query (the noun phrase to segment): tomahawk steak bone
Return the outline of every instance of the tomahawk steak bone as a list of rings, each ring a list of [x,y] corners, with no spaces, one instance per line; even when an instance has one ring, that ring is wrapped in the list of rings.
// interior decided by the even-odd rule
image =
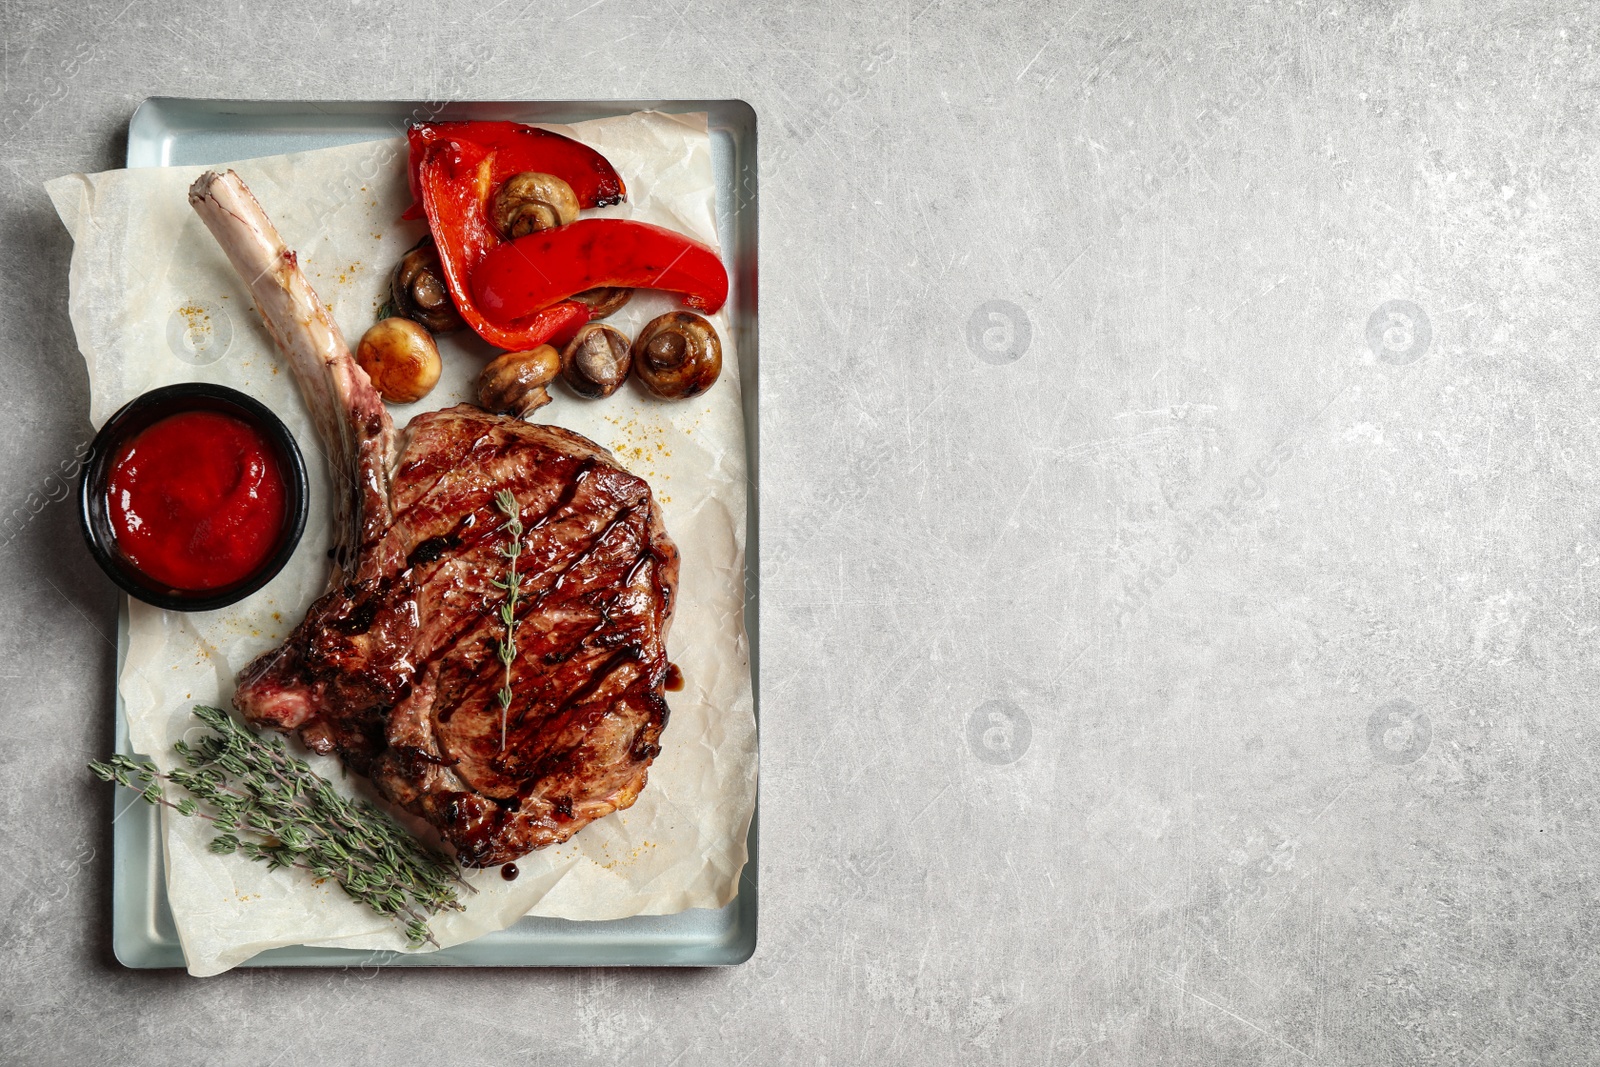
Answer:
[[[249,287],[269,331],[294,372],[329,458],[337,499],[330,585],[283,644],[255,660],[240,674],[233,704],[251,722],[298,734],[313,751],[338,753],[348,767],[371,778],[381,794],[433,824],[467,866],[490,866],[567,839],[592,820],[632,805],[643,787],[669,713],[662,691],[668,669],[665,646],[677,582],[678,558],[647,483],[616,465],[601,447],[575,433],[489,413],[468,404],[422,414],[397,434],[384,405],[264,212],[236,173],[206,173],[191,187],[190,200]],[[496,699],[506,674],[496,646],[507,634],[500,616],[510,534],[495,497],[503,489],[514,494],[524,527],[508,709]]]

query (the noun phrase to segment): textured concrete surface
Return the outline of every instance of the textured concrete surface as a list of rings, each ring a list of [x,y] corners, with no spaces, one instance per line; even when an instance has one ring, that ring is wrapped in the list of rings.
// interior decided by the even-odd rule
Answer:
[[[1598,9],[1592,4],[1191,3],[987,8],[952,0],[786,10],[701,4],[375,5],[54,4],[11,0],[2,9],[0,353],[3,663],[7,741],[0,749],[0,1059],[13,1063],[257,1063],[1037,1064],[1545,1063],[1593,1061],[1600,1020],[1595,983],[1596,594],[1587,575],[1600,563],[1596,418]],[[109,746],[115,599],[80,546],[61,479],[87,434],[83,372],[65,315],[68,244],[38,184],[59,173],[116,166],[131,109],[156,94],[255,97],[746,97],[762,116],[763,757],[762,946],[748,966],[718,972],[236,973],[210,981],[120,970],[110,958],[106,801],[81,764]]]

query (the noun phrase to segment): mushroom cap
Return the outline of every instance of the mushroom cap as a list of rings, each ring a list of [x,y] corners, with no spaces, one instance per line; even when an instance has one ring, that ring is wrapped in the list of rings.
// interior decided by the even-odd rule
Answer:
[[[573,295],[570,299],[586,304],[591,308],[590,317],[591,321],[605,318],[614,313],[629,302],[634,293],[634,289],[626,287],[597,287]]]
[[[383,319],[368,329],[357,344],[356,361],[367,374],[380,395],[392,403],[412,403],[425,397],[436,385],[442,369],[442,361],[431,334],[420,324],[410,319],[396,316]]]
[[[691,312],[675,311],[661,315],[647,324],[632,343],[633,371],[650,392],[663,399],[680,399],[695,396],[709,389],[719,377],[722,365],[721,342],[713,326],[704,318]]]
[[[405,254],[397,265],[391,281],[391,298],[398,314],[419,323],[434,333],[444,333],[460,328],[463,323],[446,286],[436,246],[430,234],[425,236]]]
[[[626,381],[631,365],[630,345],[626,336],[613,327],[599,323],[589,323],[579,329],[560,355],[562,376],[573,390],[581,395],[596,399],[611,396]]]
[[[525,417],[552,400],[546,388],[561,371],[561,356],[551,345],[541,345],[531,350],[503,353],[485,366],[479,377],[478,394],[480,405],[490,411],[515,414]]]
[[[570,223],[578,217],[581,205],[570,185],[560,177],[551,174],[530,171],[516,174],[504,181],[493,202],[491,213],[496,229],[508,240]]]

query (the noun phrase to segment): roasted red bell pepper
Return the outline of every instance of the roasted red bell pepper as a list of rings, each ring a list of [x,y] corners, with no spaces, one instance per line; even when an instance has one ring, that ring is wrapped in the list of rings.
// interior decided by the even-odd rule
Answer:
[[[537,313],[574,294],[591,288],[615,286],[666,290],[683,294],[685,305],[708,314],[717,311],[727,299],[729,277],[714,250],[679,233],[658,226],[625,219],[587,218],[500,244],[489,251],[470,274],[474,298],[485,314],[507,320]]]
[[[428,147],[441,142],[476,145],[493,153],[490,179],[494,190],[514,174],[531,171],[552,174],[568,182],[583,208],[603,207],[625,200],[625,184],[609,162],[596,150],[559,134],[518,123],[499,121],[459,121],[414,124],[408,131],[410,188],[415,202],[403,217],[417,220],[424,216],[419,172]]]
[[[502,243],[488,219],[488,205],[499,186],[494,179],[496,152],[472,142],[438,140],[427,146],[417,171],[420,198],[436,244],[447,287],[464,321],[487,342],[508,350],[525,350],[547,342],[565,342],[588,320],[590,309],[577,301],[551,302],[523,316],[484,315],[475,304],[467,281],[490,250]]]

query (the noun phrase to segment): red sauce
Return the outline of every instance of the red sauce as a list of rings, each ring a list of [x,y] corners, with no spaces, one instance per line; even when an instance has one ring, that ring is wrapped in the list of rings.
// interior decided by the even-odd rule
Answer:
[[[191,411],[169,416],[141,431],[116,457],[108,484],[110,518],[119,551],[135,568],[154,580],[181,591],[221,589],[245,579],[270,558],[279,543],[287,507],[286,482],[270,440],[251,423],[217,411]]]
[[[681,671],[677,665],[669,663],[665,677],[664,688],[668,691],[674,692],[681,691],[684,686],[684,680]]]

